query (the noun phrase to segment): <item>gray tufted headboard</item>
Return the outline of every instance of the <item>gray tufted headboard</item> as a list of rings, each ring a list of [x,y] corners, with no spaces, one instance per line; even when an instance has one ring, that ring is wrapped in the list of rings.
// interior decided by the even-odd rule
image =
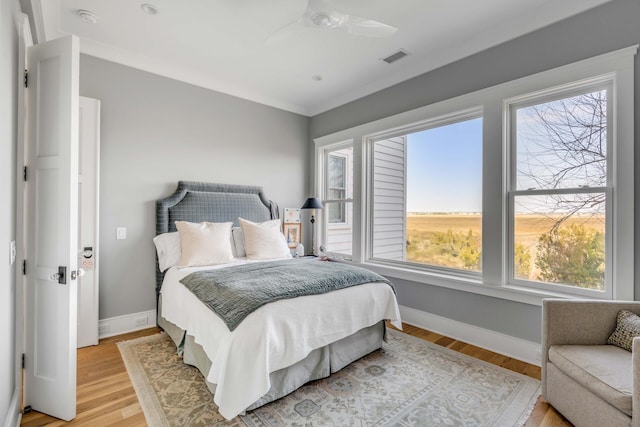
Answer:
[[[183,181],[179,181],[177,189],[171,196],[156,201],[156,235],[176,231],[175,221],[204,222],[233,222],[234,226],[238,226],[238,216],[252,221],[257,222],[280,218],[277,204],[267,199],[260,186],[251,186]],[[159,269],[156,254],[156,295],[159,295],[164,275]]]

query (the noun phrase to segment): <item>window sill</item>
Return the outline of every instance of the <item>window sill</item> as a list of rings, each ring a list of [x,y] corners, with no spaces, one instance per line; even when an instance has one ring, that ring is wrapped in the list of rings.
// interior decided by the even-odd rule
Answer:
[[[395,278],[472,293],[497,298],[538,306],[541,306],[543,298],[592,299],[588,297],[575,295],[544,290],[539,290],[513,285],[496,285],[485,283],[480,278],[453,277],[449,275],[428,272],[418,271],[406,268],[395,266],[384,265],[372,262],[365,262],[360,264],[353,263],[367,268],[384,276]]]

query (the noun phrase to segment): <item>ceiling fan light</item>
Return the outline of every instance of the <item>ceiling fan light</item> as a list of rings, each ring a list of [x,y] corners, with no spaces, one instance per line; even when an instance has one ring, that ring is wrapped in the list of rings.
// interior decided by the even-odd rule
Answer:
[[[326,13],[322,12],[316,12],[311,17],[311,21],[316,27],[321,28],[334,28],[338,26],[339,20]]]

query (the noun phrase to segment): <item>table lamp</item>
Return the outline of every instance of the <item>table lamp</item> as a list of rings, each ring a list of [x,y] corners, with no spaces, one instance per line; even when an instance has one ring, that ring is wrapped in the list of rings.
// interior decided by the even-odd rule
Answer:
[[[315,209],[323,209],[324,206],[320,200],[314,197],[306,199],[301,209],[311,209],[311,216],[310,223],[311,221],[312,241],[311,246],[312,252],[311,250],[311,255],[316,256],[315,241]]]

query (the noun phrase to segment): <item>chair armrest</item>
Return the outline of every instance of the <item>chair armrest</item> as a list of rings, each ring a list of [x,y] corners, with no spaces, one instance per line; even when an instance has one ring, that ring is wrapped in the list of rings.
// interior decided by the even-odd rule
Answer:
[[[633,339],[632,350],[632,422],[632,427],[640,427],[640,337],[636,337]]]

